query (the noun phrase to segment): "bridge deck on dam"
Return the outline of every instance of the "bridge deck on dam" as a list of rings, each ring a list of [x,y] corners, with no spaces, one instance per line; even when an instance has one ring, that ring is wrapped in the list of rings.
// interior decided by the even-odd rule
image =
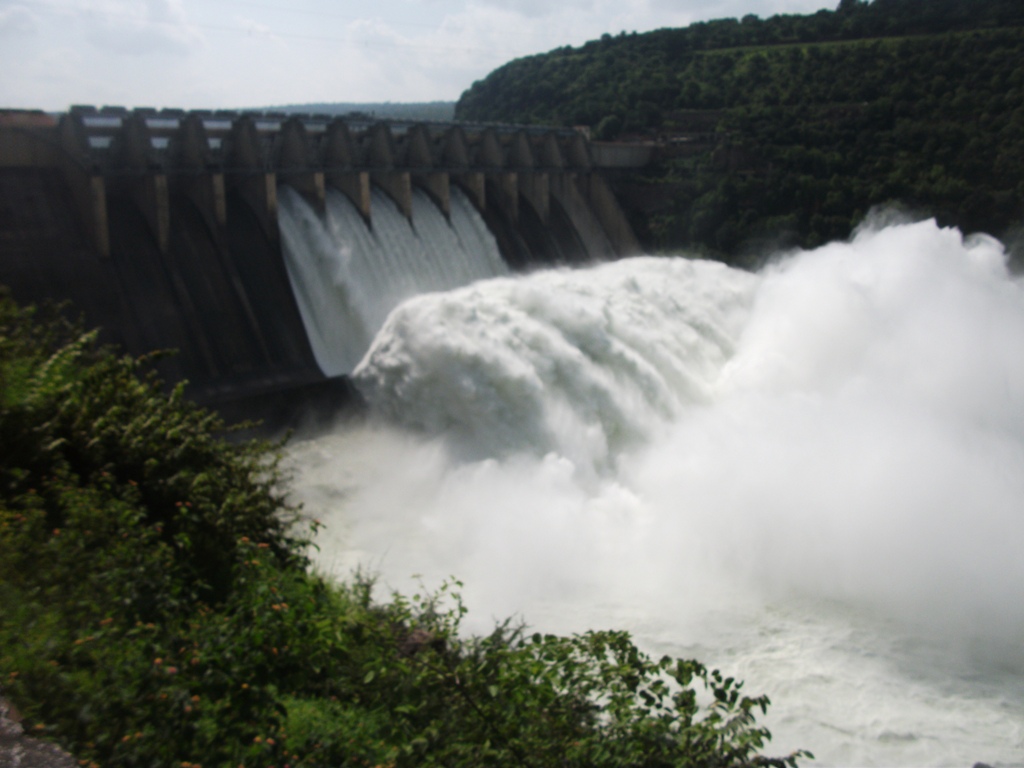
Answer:
[[[451,187],[458,186],[479,211],[509,264],[613,258],[640,251],[637,241],[603,175],[611,169],[638,167],[650,159],[635,147],[594,145],[578,130],[535,127],[396,121],[278,114],[76,107],[64,115],[0,111],[0,279],[19,301],[71,300],[106,338],[134,354],[173,347],[179,354],[159,364],[167,381],[190,380],[193,398],[214,404],[317,384],[324,378],[314,361],[282,260],[277,205],[278,185],[296,189],[315,209],[323,211],[328,188],[343,194],[369,224],[374,220],[372,189],[381,189],[407,218],[413,218],[413,188],[423,190],[445,215],[451,214]]]

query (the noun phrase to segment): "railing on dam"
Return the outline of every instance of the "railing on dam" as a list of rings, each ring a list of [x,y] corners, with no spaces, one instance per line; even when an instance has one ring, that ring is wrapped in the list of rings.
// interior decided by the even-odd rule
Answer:
[[[320,113],[283,112],[265,110],[199,110],[136,108],[132,110],[122,107],[106,106],[99,109],[88,105],[75,105],[70,108],[70,113],[80,115],[88,128],[120,127],[124,119],[133,114],[142,115],[152,129],[164,130],[177,127],[184,118],[195,116],[202,120],[215,144],[219,141],[218,133],[222,133],[236,120],[242,117],[249,117],[256,121],[259,131],[275,132],[289,119],[299,119],[309,131],[322,132],[330,123],[340,119],[353,131],[365,130],[381,122],[386,123],[396,136],[415,126],[425,127],[433,136],[440,136],[456,125],[469,134],[479,134],[490,129],[503,136],[521,132],[531,135],[555,134],[565,138],[581,133],[579,129],[553,126],[499,123],[455,121],[433,121],[389,118],[381,119],[371,114],[352,112],[343,115]]]
[[[645,163],[644,154],[616,152],[606,146],[596,153],[585,134],[572,129],[529,126],[397,121],[379,122],[368,116],[292,115],[270,112],[189,111],[74,106],[52,129],[26,128],[0,148],[0,165],[53,163],[65,169],[81,217],[99,254],[109,254],[110,247],[106,208],[110,191],[128,192],[144,215],[162,252],[167,250],[172,225],[169,196],[182,193],[198,207],[213,229],[225,225],[225,198],[228,188],[243,195],[271,237],[276,237],[277,184],[287,184],[321,207],[329,186],[345,194],[367,220],[372,220],[371,186],[382,188],[406,216],[412,218],[412,187],[424,188],[446,215],[450,212],[450,186],[457,183],[482,212],[498,212],[507,222],[518,222],[522,205],[528,205],[544,225],[549,223],[553,198],[574,222],[588,252],[595,257],[620,255],[638,250],[631,230],[601,175],[603,170]]]

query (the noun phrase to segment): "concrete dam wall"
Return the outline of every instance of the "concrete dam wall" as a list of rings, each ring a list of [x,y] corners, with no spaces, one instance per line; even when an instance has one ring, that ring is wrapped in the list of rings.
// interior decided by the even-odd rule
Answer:
[[[178,353],[157,363],[166,381],[188,380],[191,398],[218,407],[300,389],[331,387],[314,355],[282,253],[279,199],[283,186],[295,191],[312,211],[326,216],[330,198],[342,196],[375,236],[384,236],[380,205],[394,206],[415,231],[424,193],[444,217],[451,217],[453,204],[468,199],[492,235],[505,262],[513,268],[614,258],[639,251],[636,239],[594,162],[587,139],[575,131],[447,124],[378,123],[368,119],[262,114],[76,108],[56,119],[40,113],[0,113],[0,280],[20,303],[67,299],[109,341],[134,354],[169,348]]]

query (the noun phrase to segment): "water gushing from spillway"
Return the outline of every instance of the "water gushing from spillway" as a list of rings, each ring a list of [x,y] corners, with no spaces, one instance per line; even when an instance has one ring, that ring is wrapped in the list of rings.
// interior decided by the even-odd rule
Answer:
[[[390,311],[408,297],[427,292],[449,289],[508,272],[495,241],[471,203],[458,188],[451,188],[450,218],[446,218],[424,191],[413,188],[411,221],[403,215],[391,199],[374,187],[371,197],[371,222],[369,226],[352,203],[339,191],[327,189],[325,214],[319,215],[294,189],[282,187],[279,197],[279,219],[285,263],[315,357],[323,373],[332,377],[352,371]]]
[[[658,426],[679,416],[688,407],[712,401],[720,368],[732,357],[757,282],[753,276],[713,262],[638,257],[586,271],[549,271],[531,276],[484,282],[452,292],[420,296],[405,303],[389,317],[366,359],[354,373],[354,380],[377,411],[395,422],[434,434],[444,434],[468,455],[508,455],[520,451],[541,455],[554,451],[586,474],[609,470],[620,452],[649,438]]]
[[[328,525],[319,542],[321,567],[345,575],[357,564],[376,569],[390,586],[408,589],[417,573],[430,584],[452,574],[462,579],[476,630],[513,613],[546,632],[625,627],[651,652],[694,656],[746,681],[748,691],[771,694],[772,753],[808,747],[823,765],[1021,765],[1024,752],[1024,600],[1024,557],[1024,284],[1008,274],[1001,244],[924,222],[862,231],[850,242],[786,256],[755,276],[701,260],[638,258],[595,267],[501,278],[409,300],[392,311],[353,377],[382,418],[380,425],[344,431],[294,446],[299,498]]]

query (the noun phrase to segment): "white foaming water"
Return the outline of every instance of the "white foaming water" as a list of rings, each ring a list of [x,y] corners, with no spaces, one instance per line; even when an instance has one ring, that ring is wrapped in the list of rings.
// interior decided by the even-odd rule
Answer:
[[[756,277],[707,262],[639,258],[579,271],[559,271],[488,281],[445,294],[417,297],[394,310],[355,373],[355,380],[391,425],[352,429],[293,446],[298,497],[328,525],[319,542],[321,567],[345,576],[358,564],[379,571],[387,585],[408,590],[419,573],[429,586],[452,574],[463,580],[474,631],[513,613],[546,632],[624,627],[650,652],[693,656],[747,681],[748,691],[770,693],[771,754],[809,748],[823,765],[1024,765],[1024,557],[1024,285],[1007,275],[1001,245],[988,238],[967,239],[928,222],[860,233],[852,242],[788,256]]]
[[[455,288],[476,280],[508,273],[496,244],[479,215],[458,188],[451,188],[451,217],[447,219],[422,190],[413,189],[412,222],[405,218],[391,199],[374,187],[371,197],[372,223],[369,227],[352,203],[340,191],[327,190],[325,215],[318,215],[294,189],[281,187],[279,217],[285,263],[317,363],[327,376],[349,373],[365,352],[390,311],[405,299],[425,292]]]
[[[469,456],[506,456],[522,450],[540,456],[552,451],[566,458],[585,474],[608,469],[622,450],[652,436],[659,426],[677,417],[684,408],[712,401],[721,368],[730,357],[756,283],[754,277],[716,263],[639,257],[584,271],[557,271],[481,283],[444,294],[431,294],[411,299],[392,314],[353,376],[359,388],[377,411],[397,423],[446,436]]]

